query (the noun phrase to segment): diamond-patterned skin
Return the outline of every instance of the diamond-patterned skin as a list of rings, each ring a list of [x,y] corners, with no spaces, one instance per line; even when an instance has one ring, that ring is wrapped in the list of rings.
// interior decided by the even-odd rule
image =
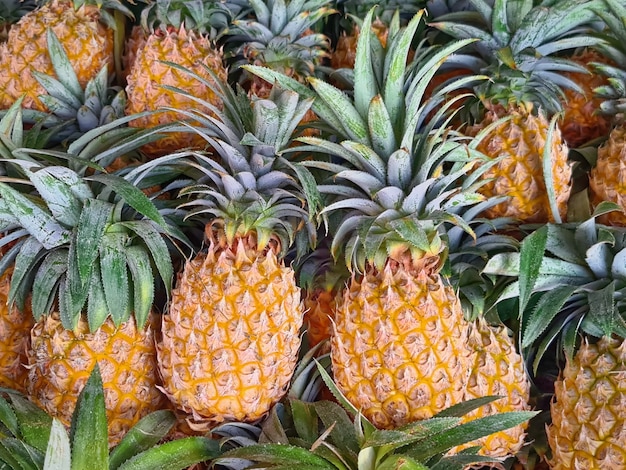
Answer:
[[[362,280],[354,276],[336,311],[335,333],[331,341],[331,353],[334,377],[339,389],[378,428],[394,428],[417,420],[430,418],[439,411],[462,401],[470,362],[467,344],[467,324],[464,319],[460,303],[452,288],[444,284],[439,274],[428,274],[424,271],[414,272],[390,261],[382,271],[367,268]]]
[[[560,378],[555,382],[555,393],[551,408],[552,424],[546,429],[552,453],[551,467],[556,470],[589,470],[593,469],[614,470],[626,468],[626,380],[626,341],[604,337],[594,344],[584,341],[572,361],[568,360]]]
[[[153,329],[149,324],[144,330],[138,331],[132,318],[116,328],[110,318],[95,332],[89,333],[87,322],[82,319],[75,331],[66,331],[56,314],[44,318],[35,324],[31,334],[32,347],[29,353],[30,372],[28,394],[34,402],[69,427],[78,396],[97,361],[102,375],[109,428],[109,446],[116,445],[127,431],[143,417],[153,411],[164,408],[167,402],[164,396],[158,389],[158,373]]]
[[[272,249],[259,253],[240,239],[235,239],[234,248],[211,245],[207,254],[201,253],[187,263],[173,292],[169,314],[163,316],[162,339],[158,346],[160,368],[166,393],[176,406],[192,416],[193,425],[199,427],[232,420],[253,422],[263,417],[267,412],[287,391],[296,363],[301,340],[300,334],[303,318],[300,288],[296,286],[294,271],[279,261]]]

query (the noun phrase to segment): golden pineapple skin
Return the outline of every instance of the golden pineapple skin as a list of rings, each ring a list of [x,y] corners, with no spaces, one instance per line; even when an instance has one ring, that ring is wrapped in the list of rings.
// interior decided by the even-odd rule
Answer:
[[[467,328],[459,301],[453,289],[444,283],[438,273],[414,272],[400,265],[392,267],[393,262],[388,262],[381,272],[372,268],[366,269],[363,279],[353,277],[335,314],[335,330],[331,340],[331,354],[334,377],[338,387],[351,403],[360,410],[376,427],[388,429],[398,427],[413,421],[430,418],[438,412],[462,401],[470,362],[470,352],[467,346]]]
[[[338,294],[333,290],[329,290],[324,288],[317,288],[307,294],[304,299],[305,314],[304,319],[309,346],[311,348],[325,341],[327,342],[320,348],[318,354],[324,354],[330,352],[330,345],[329,341],[332,334],[332,322],[334,318],[337,305],[337,298]]]
[[[542,154],[545,146],[549,124],[541,112],[537,116],[521,107],[507,111],[511,119],[497,126],[478,144],[477,149],[491,158],[505,157],[483,174],[482,179],[491,180],[479,188],[479,192],[488,197],[510,195],[510,199],[485,211],[484,215],[490,218],[505,217],[512,217],[523,223],[537,223],[554,222],[550,209],[542,167]],[[554,133],[551,152],[552,176],[559,214],[562,220],[566,219],[568,201],[571,189],[571,166],[568,160],[568,150],[557,127]],[[468,134],[473,135],[501,117],[500,111],[488,111],[484,121],[468,130]]]
[[[137,52],[128,74],[126,87],[127,101],[126,113],[131,114],[158,109],[162,107],[171,107],[188,110],[192,109],[211,114],[208,109],[203,109],[197,102],[190,98],[161,87],[167,85],[182,89],[194,97],[202,99],[221,108],[221,102],[213,91],[199,80],[188,74],[160,62],[165,61],[176,63],[194,72],[209,81],[213,81],[210,75],[201,64],[208,66],[216,75],[225,81],[228,75],[222,61],[222,52],[205,37],[192,31],[186,31],[182,25],[179,30],[156,31],[143,42],[139,39],[137,48],[143,44]],[[185,148],[204,149],[207,145],[206,140],[194,132],[172,132],[156,142],[143,146],[142,150],[148,157],[156,157]],[[130,121],[130,126],[146,128],[187,119],[185,115],[172,111],[165,111]]]
[[[552,454],[551,468],[558,470],[623,470],[626,466],[626,433],[624,427],[626,419],[626,341],[604,337],[595,344],[584,341],[572,361],[568,360],[560,378],[555,383],[555,393],[551,408],[552,424],[547,427],[547,434]]]
[[[34,70],[52,76],[56,76],[49,57],[46,35],[47,28],[52,29],[64,47],[80,83],[84,87],[107,63],[113,71],[113,31],[98,20],[100,16],[97,6],[85,5],[76,10],[69,0],[53,0],[25,15],[10,30],[8,40],[0,45],[0,109],[7,109],[24,93],[23,107],[46,111],[45,107],[38,97],[46,92],[30,72]]]
[[[196,429],[227,421],[256,421],[265,416],[271,406],[281,399],[288,389],[296,364],[301,341],[300,332],[303,321],[303,307],[300,289],[296,284],[294,271],[282,263],[271,249],[258,253],[254,242],[236,237],[232,246],[222,246],[211,242],[207,253],[201,253],[187,263],[173,291],[169,314],[163,315],[162,338],[158,345],[159,365],[166,394],[177,407],[190,415],[190,423]]]
[[[522,356],[518,352],[505,326],[490,326],[482,317],[470,324],[469,345],[472,350],[473,364],[465,392],[464,400],[498,395],[504,397],[475,410],[464,417],[464,421],[469,421],[498,413],[529,410],[530,384]],[[481,446],[479,454],[497,458],[511,457],[521,450],[525,442],[527,423],[486,436],[475,441],[455,448],[452,453],[457,453],[466,448],[474,446]]]
[[[575,72],[565,72],[564,76],[572,80],[582,88],[583,93],[564,87],[563,110],[563,117],[559,124],[564,139],[568,146],[572,148],[578,147],[596,138],[604,137],[609,134],[611,127],[611,118],[598,112],[604,99],[595,96],[594,89],[608,84],[608,80],[605,75],[593,72],[588,74]],[[604,56],[590,48],[586,48],[569,58],[579,64],[585,66],[592,62],[603,63],[609,62]]]
[[[30,331],[34,324],[34,320],[29,309],[22,313],[14,306],[9,308],[7,304],[12,269],[8,269],[0,278],[0,387],[7,387],[25,393],[28,376],[28,370],[25,366],[29,363],[27,353],[30,343]]]
[[[29,351],[29,373],[28,396],[38,405],[69,427],[78,397],[97,361],[102,375],[109,431],[109,445],[114,446],[120,441],[124,434],[144,416],[166,406],[167,400],[158,388],[159,382],[153,327],[149,324],[142,330],[138,330],[133,318],[116,328],[110,317],[96,332],[90,333],[86,321],[81,319],[75,331],[69,331],[64,328],[56,313],[44,317],[32,328],[31,341],[32,345]]]
[[[591,170],[589,178],[590,200],[594,207],[606,200],[617,204],[626,211],[626,127],[620,126],[612,130],[607,141],[598,148],[596,166]],[[613,211],[598,217],[598,222],[614,226],[626,226],[626,213],[618,211]]]

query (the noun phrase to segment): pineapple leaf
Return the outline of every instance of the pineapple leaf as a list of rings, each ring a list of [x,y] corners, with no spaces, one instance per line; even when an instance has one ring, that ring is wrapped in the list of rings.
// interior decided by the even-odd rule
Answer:
[[[45,167],[33,172],[26,169],[23,170],[35,187],[45,202],[53,218],[57,220],[61,225],[72,227],[76,225],[80,214],[82,206],[81,202],[67,184],[59,179]]]
[[[49,253],[43,260],[36,273],[32,286],[32,297],[31,301],[32,307],[32,314],[37,322],[44,315],[50,312],[55,298],[55,288],[58,284],[62,275],[67,271],[68,250],[64,249],[58,249]]]
[[[460,418],[469,413],[483,406],[502,398],[501,396],[487,396],[478,398],[466,400],[455,405],[449,407],[437,413],[436,418],[451,417]]]
[[[147,221],[123,221],[118,224],[132,231],[141,238],[152,258],[162,280],[165,286],[167,295],[169,296],[173,279],[173,268],[170,254],[162,235],[158,231],[153,224]]]
[[[67,264],[67,269],[65,274],[67,290],[64,293],[66,302],[67,312],[73,319],[78,320],[87,300],[89,288],[89,282],[83,282],[80,278],[78,267],[78,261],[76,249],[76,242],[75,238],[70,245],[68,253]],[[74,328],[77,323],[73,323]]]
[[[10,467],[1,467],[8,468],[19,470],[39,470],[43,464],[43,455],[39,452],[18,439],[10,437],[6,437],[0,440],[0,464],[4,463],[8,463]]]
[[[156,469],[183,470],[188,468],[196,464],[217,458],[221,453],[218,442],[205,437],[189,437],[187,438],[177,439],[148,449],[136,455],[119,466],[117,470],[152,470]]]
[[[11,402],[19,423],[19,436],[25,443],[33,447],[43,453],[47,447],[52,419],[47,413],[38,407],[29,400],[20,395],[11,393],[10,398]]]
[[[149,218],[167,230],[167,225],[165,221],[157,208],[154,204],[141,190],[137,188],[131,183],[119,176],[111,174],[99,174],[87,178],[105,185],[121,196],[124,202],[143,215]]]
[[[360,449],[360,445],[354,430],[354,426],[345,410],[339,405],[333,402],[324,400],[325,401],[315,401],[313,404],[319,417],[322,422],[325,429],[333,428],[330,433],[330,437],[335,446],[340,450],[341,455],[348,456],[353,456],[355,460]]]
[[[423,439],[433,434],[448,430],[459,424],[460,419],[455,417],[437,417],[413,423],[400,429],[390,430],[376,430],[367,437],[361,447],[375,447],[398,448],[412,444],[412,443]]]
[[[485,464],[493,463],[496,464],[502,462],[498,459],[474,454],[457,454],[459,455],[447,456],[442,458],[435,464],[428,468],[431,470],[462,470],[474,467],[482,468],[484,464],[488,469],[489,466]],[[498,468],[496,467],[491,467],[492,468]]]
[[[405,455],[391,455],[380,463],[375,466],[376,470],[429,470],[429,468],[423,464]]]
[[[30,290],[30,285],[31,276],[35,275],[34,269],[41,259],[45,251],[40,243],[34,238],[29,237],[25,240],[15,258],[13,273],[11,277],[10,287],[6,305],[11,305],[16,304],[19,310],[23,311],[27,294]]]
[[[548,229],[546,225],[542,227],[526,237],[522,243],[520,251],[520,264],[519,281],[520,285],[519,314],[521,318],[533,291],[542,264],[548,237]]]
[[[144,247],[136,246],[129,246],[126,251],[126,259],[132,276],[133,294],[134,306],[133,304],[134,315],[137,323],[137,327],[142,329],[145,325],[148,319],[154,300],[154,279],[149,256]]]
[[[83,95],[83,91],[81,87],[77,76],[63,46],[51,28],[46,31],[48,48],[52,64],[57,76],[62,82],[62,88],[71,93],[75,103],[75,110],[81,106],[81,99]]]
[[[612,281],[603,288],[598,290],[593,290],[588,294],[589,304],[589,312],[584,321],[589,321],[600,328],[605,336],[610,337],[615,333],[621,337],[626,337],[626,322],[617,310],[615,302],[615,281]]]
[[[94,263],[93,270],[90,280],[87,302],[87,318],[89,329],[90,331],[95,332],[106,320],[109,314],[109,312],[106,301],[100,267],[99,263]]]
[[[524,328],[522,334],[522,347],[525,348],[533,344],[546,329],[578,288],[577,286],[570,286],[566,285],[543,293],[530,315]]]
[[[371,100],[378,94],[376,81],[372,78],[372,52],[370,45],[373,33],[371,27],[374,14],[376,7],[370,9],[365,18],[361,27],[361,31],[358,36],[354,68],[354,105],[356,110],[360,116],[367,116]]]
[[[72,418],[70,433],[71,446],[73,450],[72,457],[71,470],[108,470],[108,431],[103,384],[99,366],[96,364],[78,398]]]
[[[126,238],[124,234],[109,232],[104,235],[99,249],[100,253],[100,266],[105,297],[108,309],[115,325],[119,325],[127,320],[129,316],[129,283],[126,250],[125,246]]]
[[[413,444],[405,452],[405,454],[419,461],[423,462],[458,445],[473,441],[481,437],[489,435],[524,423],[534,416],[539,412],[505,412],[476,419],[459,425],[451,429],[432,435],[427,438]]]
[[[34,237],[48,250],[69,242],[71,232],[58,223],[50,214],[45,211],[38,205],[26,196],[5,183],[0,182],[0,195],[11,212],[19,222],[22,227],[28,230],[30,234]]]
[[[12,436],[16,437],[20,436],[19,422],[16,414],[6,399],[0,395],[0,423],[10,432]]]
[[[44,470],[69,470],[71,467],[71,449],[69,437],[65,428],[61,422],[57,419],[53,419],[50,432],[50,436],[48,441],[48,445],[45,453]]]
[[[317,427],[318,423],[318,417],[315,408],[311,403],[307,403],[296,399],[291,399],[289,403],[292,411],[293,421],[297,434],[306,443],[308,448],[318,439],[318,431]]]
[[[311,450],[296,446],[284,444],[277,444],[267,443],[238,448],[225,452],[221,457],[228,458],[241,458],[255,462],[267,464],[269,468],[275,468],[279,466],[291,466],[291,468],[300,468],[304,467],[313,469],[326,470],[335,470],[334,466],[330,464],[327,460],[313,453]]]
[[[107,225],[112,215],[113,209],[113,205],[107,202],[95,199],[86,200],[77,225],[75,242],[76,258],[80,282],[86,285],[90,276],[93,265],[98,255],[98,247],[103,236]]]
[[[109,459],[109,470],[116,470],[126,461],[134,456],[155,446],[167,435],[176,422],[176,418],[173,412],[169,410],[158,410],[144,417],[126,433],[118,445],[111,451]]]

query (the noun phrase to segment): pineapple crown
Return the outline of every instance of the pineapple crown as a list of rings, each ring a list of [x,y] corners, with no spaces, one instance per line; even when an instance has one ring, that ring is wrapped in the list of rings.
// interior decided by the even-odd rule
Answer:
[[[96,76],[88,82],[83,90],[72,67],[67,54],[62,45],[52,30],[48,28],[47,35],[47,43],[51,61],[57,78],[36,71],[32,72],[37,81],[43,86],[47,93],[39,96],[40,101],[47,107],[48,113],[34,110],[24,110],[25,121],[30,123],[41,122],[45,128],[55,127],[56,131],[54,135],[54,142],[75,140],[87,132],[98,127],[108,124],[125,115],[126,98],[123,90],[118,87],[111,87],[108,67],[104,66]]]
[[[603,0],[547,0],[537,4],[532,0],[495,0],[492,5],[486,0],[470,0],[471,10],[446,14],[429,22],[431,26],[456,39],[477,38],[466,58],[458,60],[459,67],[482,72],[491,79],[476,86],[476,92],[481,100],[506,106],[510,104],[533,103],[552,114],[561,111],[561,97],[565,87],[581,92],[580,87],[562,72],[589,73],[583,66],[556,55],[563,52],[602,43],[602,39],[590,33],[598,19],[594,10]]]
[[[620,210],[615,204],[604,202],[598,206],[590,219],[574,224],[550,224],[543,226],[524,238],[519,253],[507,253],[497,254],[489,260],[483,272],[490,275],[512,276],[516,279],[501,292],[499,301],[516,300],[522,325],[522,346],[533,360],[533,367],[536,372],[543,355],[552,342],[556,340],[571,360],[575,352],[578,335],[598,337],[617,335],[622,338],[626,338],[626,232],[623,228],[603,226],[595,222],[596,217],[611,210]]]
[[[229,85],[206,68],[213,77],[214,83],[187,71],[213,89],[221,97],[222,110],[200,99],[196,99],[206,109],[212,110],[210,115],[196,110],[178,110],[200,124],[195,126],[185,125],[187,131],[192,130],[204,136],[218,159],[199,152],[182,153],[178,156],[193,159],[184,163],[198,171],[190,177],[194,182],[181,190],[181,196],[191,198],[180,206],[189,210],[188,218],[199,216],[203,222],[219,229],[231,247],[236,237],[247,237],[252,234],[258,250],[264,250],[270,243],[283,257],[297,240],[299,254],[315,241],[316,233],[312,218],[319,205],[319,195],[313,178],[309,171],[298,163],[289,161],[281,154],[289,147],[298,124],[310,107],[311,100],[301,99],[297,93],[274,86],[267,100],[251,97],[239,86],[235,92]],[[173,88],[176,92],[189,95],[185,91]]]
[[[23,16],[37,7],[37,0],[5,0],[0,3],[0,27],[4,24],[11,24],[16,22]]]
[[[327,57],[331,41],[323,34],[312,31],[325,18],[335,13],[333,9],[327,7],[327,0],[254,0],[250,2],[253,9],[253,18],[234,20],[230,31],[227,48],[240,57],[235,61],[233,69],[237,70],[240,65],[251,63],[256,64],[267,64],[282,72],[304,77],[313,75],[323,59]]]
[[[157,29],[167,30],[171,28],[178,30],[183,26],[187,29],[204,35],[208,34],[211,38],[216,39],[220,38],[230,25],[232,19],[246,11],[242,2],[236,1],[204,0],[156,0],[151,2],[142,10],[140,22],[145,31],[153,31]]]
[[[259,67],[246,67],[268,81],[276,81],[314,100],[312,109],[332,130],[339,143],[318,137],[305,137],[298,139],[305,146],[289,149],[294,152],[311,151],[331,155],[343,160],[344,164],[318,160],[301,162],[306,166],[327,171],[333,176],[320,184],[320,192],[332,195],[336,200],[323,208],[322,215],[336,211],[349,211],[333,235],[332,251],[336,255],[345,243],[346,263],[352,268],[363,269],[368,262],[380,269],[390,258],[403,263],[431,265],[434,258],[441,259],[446,248],[438,231],[444,221],[463,222],[448,210],[452,206],[477,203],[481,198],[474,190],[474,180],[468,179],[462,184],[474,154],[473,149],[462,145],[460,136],[449,135],[444,126],[435,128],[435,123],[442,120],[453,101],[442,105],[442,95],[436,95],[424,103],[424,93],[437,68],[450,54],[468,44],[471,40],[459,41],[430,53],[416,54],[418,64],[407,70],[407,58],[413,38],[422,18],[422,13],[415,16],[405,28],[393,21],[386,49],[372,38],[371,26],[374,13],[372,9],[366,17],[358,41],[354,74],[354,99],[350,98],[340,90],[319,79],[309,78],[313,91],[281,74]],[[445,160],[451,162],[446,175],[436,176]],[[433,119],[426,119],[435,106],[439,106]]]

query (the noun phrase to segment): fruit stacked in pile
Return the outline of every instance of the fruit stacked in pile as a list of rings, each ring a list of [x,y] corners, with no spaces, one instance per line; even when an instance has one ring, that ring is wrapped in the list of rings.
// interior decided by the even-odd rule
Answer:
[[[84,401],[103,400],[108,431],[99,462],[117,462],[115,468],[186,468],[195,462],[222,468],[360,469],[489,468],[626,469],[625,404],[626,318],[626,155],[623,116],[626,109],[626,9],[619,0],[466,0],[392,1],[252,0],[38,1],[0,0],[0,386],[0,460],[6,468],[54,468],[79,456],[53,443],[67,426],[75,443],[89,435]],[[27,431],[34,404],[55,418],[39,440]]]

